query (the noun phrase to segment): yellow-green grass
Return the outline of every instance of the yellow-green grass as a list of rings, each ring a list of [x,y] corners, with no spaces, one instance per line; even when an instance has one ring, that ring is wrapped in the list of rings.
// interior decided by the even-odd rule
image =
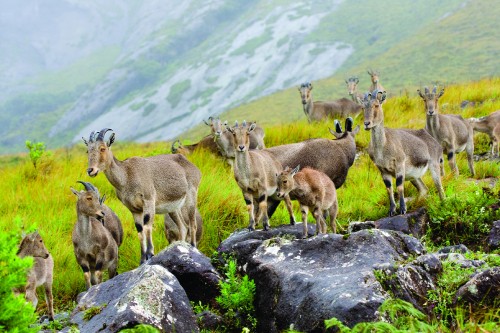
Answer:
[[[140,247],[131,214],[116,197],[114,190],[103,174],[91,179],[86,173],[87,164],[86,147],[81,143],[72,147],[53,151],[52,156],[44,158],[36,171],[26,155],[5,156],[0,159],[0,186],[2,197],[0,204],[0,226],[2,230],[15,230],[21,225],[28,227],[34,225],[38,228],[55,260],[54,286],[55,306],[60,309],[70,306],[79,292],[84,291],[84,279],[73,253],[71,234],[76,218],[76,198],[70,191],[71,186],[80,188],[77,180],[91,181],[108,198],[106,204],[113,209],[120,218],[124,228],[124,241],[120,249],[119,273],[137,268],[140,257]],[[246,227],[248,219],[242,194],[235,182],[230,167],[218,157],[200,149],[187,157],[203,172],[198,197],[198,206],[204,220],[204,234],[199,245],[200,250],[210,257],[220,242],[236,229]],[[356,138],[360,154],[351,169],[344,185],[338,189],[339,212],[337,221],[340,233],[344,231],[350,221],[372,220],[385,216],[389,210],[387,194],[379,172],[365,152],[371,134],[362,128]],[[465,117],[485,115],[500,108],[500,79],[489,79],[483,81],[448,87],[441,102],[447,113],[460,113]],[[313,137],[333,138],[327,127],[333,127],[331,121],[310,124],[303,120],[284,119],[283,124],[265,126],[267,146],[297,142]],[[385,125],[389,127],[423,128],[425,121],[423,103],[418,96],[390,97],[384,105]],[[163,142],[144,144],[120,142],[120,133],[117,133],[117,141],[111,149],[119,160],[134,156],[148,156],[169,152],[170,144]],[[464,152],[458,155],[459,178],[451,176],[447,163],[445,163],[447,174],[442,181],[448,196],[456,195],[461,188],[475,185],[467,180],[470,176]],[[492,161],[476,162],[476,179],[500,176],[499,163]],[[411,201],[407,204],[410,211],[439,199],[429,175],[423,179],[431,191],[427,198]],[[163,216],[155,216],[154,244],[157,253],[168,244],[163,231]],[[270,221],[271,227],[288,223],[289,219],[283,204]],[[486,102],[478,106],[461,110],[459,104],[463,99]],[[407,183],[405,189],[407,198],[416,197],[417,191]],[[355,125],[362,124],[362,114],[355,119]],[[490,148],[482,145],[480,153]],[[476,135],[477,139],[484,140],[482,136]],[[40,306],[44,308],[44,302],[39,302]],[[254,110],[256,117],[260,110]],[[299,213],[295,202],[297,218]],[[310,216],[309,222],[314,223]]]

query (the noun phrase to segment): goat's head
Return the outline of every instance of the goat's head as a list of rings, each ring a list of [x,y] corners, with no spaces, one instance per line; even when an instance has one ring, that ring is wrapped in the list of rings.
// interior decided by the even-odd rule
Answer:
[[[345,81],[347,85],[349,95],[354,95],[357,89],[357,86],[359,82],[359,79],[356,77],[351,77],[346,80]]]
[[[439,93],[437,93],[437,86],[434,86],[432,92],[430,91],[428,87],[423,88],[425,89],[423,94],[420,89],[417,90],[419,94],[419,96],[423,99],[427,115],[432,116],[437,115],[438,113],[438,101],[440,97],[444,94],[444,89],[443,87]]]
[[[29,234],[25,236],[22,240],[17,254],[22,257],[29,256],[36,257],[40,257],[45,259],[49,257],[49,253],[43,242],[43,241],[38,231]]]
[[[304,82],[306,83],[302,83],[298,88],[299,92],[301,96],[302,104],[305,105],[311,98],[311,91],[313,87],[311,83],[309,82]]]
[[[244,152],[249,150],[250,144],[250,133],[254,130],[256,126],[256,122],[253,122],[248,126],[245,120],[239,127],[237,121],[234,127],[230,127],[226,125],[226,129],[232,134],[233,142],[233,146],[236,152]]]
[[[295,188],[295,181],[293,177],[300,169],[300,164],[293,169],[288,166],[278,174],[276,174],[277,180],[277,188],[276,193],[277,197],[282,198],[284,197],[291,191]]]
[[[102,208],[105,199],[105,195],[101,197],[98,190],[95,186],[88,182],[78,181],[80,183],[85,187],[85,190],[78,191],[73,188],[70,189],[77,197],[77,211],[82,214],[102,220],[104,218],[105,214]]]
[[[379,72],[377,71],[371,70],[369,70],[367,71],[371,78],[372,85],[373,84],[377,84],[379,80]]]
[[[105,128],[95,134],[94,130],[90,135],[88,141],[82,138],[87,147],[88,159],[88,167],[87,172],[89,176],[93,177],[97,175],[100,170],[104,171],[111,164],[113,157],[110,148],[115,139],[115,135],[116,134],[112,133],[107,142],[104,138],[107,131],[113,131],[109,128]]]
[[[226,126],[227,126],[227,122],[226,120],[223,124],[219,117],[215,118],[211,117],[209,117],[210,123],[206,122],[205,123],[210,126],[211,130],[211,132],[216,138],[220,137],[224,131]]]
[[[369,130],[383,121],[383,114],[382,105],[386,98],[386,91],[381,91],[375,90],[371,93],[366,93],[363,99],[362,107],[364,112],[364,122],[365,130]]]

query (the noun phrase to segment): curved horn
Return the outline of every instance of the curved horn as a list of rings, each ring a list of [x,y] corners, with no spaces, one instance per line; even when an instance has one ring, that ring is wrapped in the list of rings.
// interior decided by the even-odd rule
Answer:
[[[353,121],[352,117],[348,117],[345,122],[346,132],[352,132]]]
[[[96,135],[95,131],[92,131],[90,134],[88,142],[89,143],[95,142],[95,135]]]
[[[98,134],[96,140],[99,141],[104,141],[104,137],[107,131],[112,131],[112,129],[106,128],[105,128],[98,132]]]
[[[436,94],[437,90],[437,86],[434,86],[432,92],[434,94]]]
[[[339,120],[335,119],[334,122],[335,129],[336,133],[337,133],[341,134],[342,132],[342,128],[340,123]]]
[[[92,184],[87,182],[81,181],[76,181],[79,183],[83,184],[86,190],[89,191],[93,191],[99,194],[99,193],[96,187]]]

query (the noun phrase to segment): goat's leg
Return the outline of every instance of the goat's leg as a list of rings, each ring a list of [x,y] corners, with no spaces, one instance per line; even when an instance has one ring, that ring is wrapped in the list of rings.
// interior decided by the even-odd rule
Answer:
[[[154,246],[152,236],[154,222],[155,212],[155,201],[150,199],[143,199],[143,226],[145,234],[146,242],[146,249],[145,260],[149,260],[154,254]]]
[[[183,216],[187,216],[188,221],[184,221],[188,227],[189,231],[189,235],[188,239],[192,246],[196,247],[198,240],[196,239],[197,231],[196,215],[197,197],[197,192],[194,190],[190,190],[185,203],[183,209],[187,210],[187,214],[183,214]]]
[[[114,260],[109,264],[108,271],[109,279],[110,279],[117,275],[117,263],[118,265],[117,255]]]
[[[396,213],[396,206],[394,198],[394,193],[392,187],[392,176],[388,174],[382,174],[383,181],[386,187],[390,202],[390,207],[389,216],[394,216]]]
[[[254,231],[255,229],[255,221],[254,208],[253,197],[248,193],[244,193],[244,198],[249,216],[249,221],[248,230],[250,231]]]
[[[288,194],[287,193],[284,197],[284,198],[288,212],[289,212],[290,219],[290,223],[291,225],[295,225],[296,222],[295,219],[293,211],[293,208],[291,200]]]
[[[44,282],[45,299],[47,304],[48,310],[48,316],[50,321],[53,321],[54,319],[53,301],[52,286],[52,280]]]
[[[269,197],[268,198],[268,216],[270,219],[279,205],[281,201],[280,200],[276,200]]]
[[[27,285],[26,287],[25,294],[25,298],[28,302],[32,303],[34,308],[36,309],[38,301],[36,290],[36,275],[33,274],[33,271],[28,277]]]
[[[430,164],[429,169],[430,167],[431,176],[433,180],[435,186],[438,192],[439,196],[441,200],[444,200],[445,196],[442,184],[440,173],[441,163],[437,161],[435,162]]]
[[[302,215],[303,231],[303,238],[307,238],[308,232],[308,228],[307,223],[309,208],[306,206],[301,204],[300,208],[301,210]],[[316,227],[316,231],[315,234],[319,233],[318,232],[318,230]]]
[[[86,289],[88,290],[91,286],[91,279],[90,266],[88,262],[80,262],[80,265],[83,271],[85,283],[86,283]]]
[[[169,213],[170,216],[172,220],[173,220],[179,231],[179,240],[184,241],[188,240],[187,239],[187,235],[188,227],[184,221],[183,216],[182,218],[182,213],[181,209],[178,209],[173,212]]]
[[[404,171],[403,169],[400,173],[396,172],[396,185],[399,197],[400,207],[400,214],[406,214],[406,205],[404,197]]]
[[[336,228],[336,218],[338,211],[338,202],[339,201],[335,200],[332,205],[329,209],[330,221],[330,223],[333,233],[336,233],[337,229]]]
[[[472,128],[470,128],[469,133],[469,137],[466,144],[466,148],[465,148],[467,156],[469,169],[471,173],[472,176],[475,176],[474,162],[473,157],[474,149],[473,132]]]
[[[143,215],[142,213],[133,213],[134,221],[140,243],[141,251],[141,255],[140,264],[142,264],[147,260],[146,256],[147,246],[147,240],[144,228],[144,224]]]
[[[258,221],[262,220],[263,228],[265,231],[269,230],[269,219],[267,213],[267,195],[264,194],[258,198],[258,206],[259,208],[257,217],[257,221]]]
[[[460,175],[459,174],[459,171],[456,162],[456,156],[455,149],[454,147],[450,147],[447,151],[448,162],[450,167],[450,168],[455,175],[456,176]]]
[[[317,234],[322,234],[326,233],[326,224],[323,218],[321,209],[318,207],[314,207],[313,210],[313,215],[316,221],[316,226]]]
[[[423,182],[421,178],[417,178],[419,179],[415,179],[409,180],[418,191],[419,193],[419,197],[423,197],[428,193],[428,189],[424,182]]]

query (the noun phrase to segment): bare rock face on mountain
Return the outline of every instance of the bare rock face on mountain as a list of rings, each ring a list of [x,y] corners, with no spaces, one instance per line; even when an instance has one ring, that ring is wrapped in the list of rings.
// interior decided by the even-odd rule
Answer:
[[[222,278],[212,265],[209,258],[204,255],[196,248],[186,242],[175,242],[156,255],[147,262],[148,265],[161,265],[175,275],[179,282],[186,292],[190,301],[196,302],[200,301],[206,304],[210,304],[219,293],[219,283]]]
[[[262,240],[260,232],[239,232],[232,235],[221,244],[218,251],[226,251],[236,256],[250,278],[254,279],[256,286],[256,307],[259,332],[279,332],[293,325],[294,329],[304,332],[325,332],[324,320],[334,316],[350,327],[359,322],[377,320],[377,309],[388,296],[375,276],[374,269],[384,265],[392,266],[411,255],[421,255],[424,250],[422,244],[416,239],[399,232],[372,229],[359,231],[345,236],[334,234],[321,235],[303,240],[288,240],[293,237]],[[248,246],[242,246],[238,243],[245,235]],[[275,232],[290,226],[279,226]],[[420,282],[411,280],[407,284]]]
[[[133,327],[139,324],[147,324],[155,327],[163,332],[199,332],[198,326],[187,295],[173,274],[159,265],[143,265],[136,269],[116,276],[112,279],[92,287],[81,297],[71,317],[71,323],[77,325],[80,332],[118,332],[123,329]]]

